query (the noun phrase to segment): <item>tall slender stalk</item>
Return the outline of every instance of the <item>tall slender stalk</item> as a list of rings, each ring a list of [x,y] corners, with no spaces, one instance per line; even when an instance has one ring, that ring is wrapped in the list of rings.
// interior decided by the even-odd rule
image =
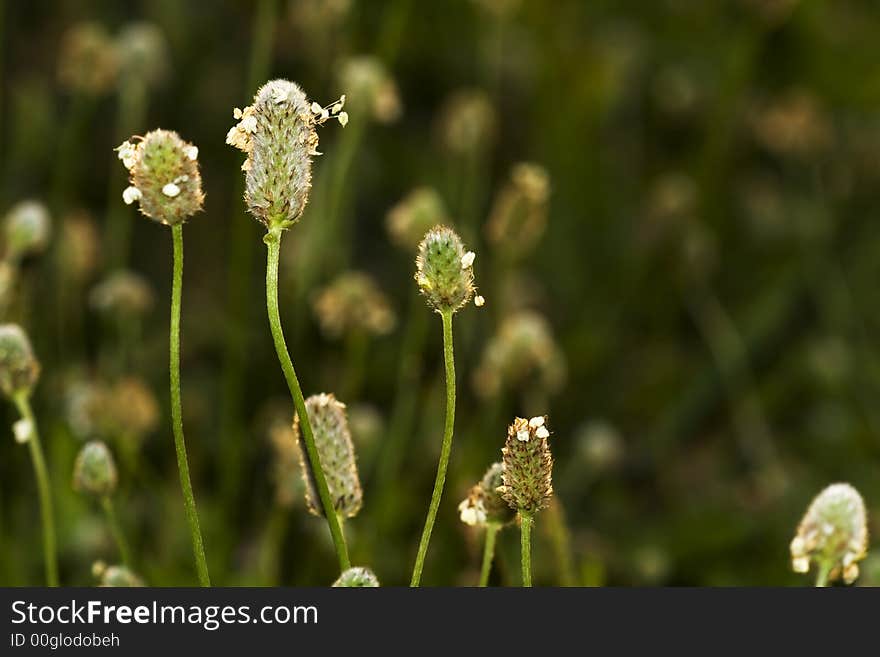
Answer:
[[[59,587],[56,539],[53,505],[50,489],[48,472],[40,440],[37,426],[27,393],[20,393],[15,395],[14,402],[22,418],[30,424],[30,434],[27,441],[31,456],[37,484],[43,535],[44,561],[47,585],[51,587]]]
[[[206,587],[211,585],[195,501],[191,483],[183,429],[180,375],[180,322],[183,263],[183,224],[172,226],[174,256],[170,327],[170,386],[172,421],[177,461],[186,514],[190,532],[200,585]]]
[[[479,586],[484,587],[488,586],[488,582],[494,557],[496,540],[497,534],[501,527],[498,523],[491,522],[486,525],[486,533],[484,547]]]
[[[101,497],[101,505],[103,509],[112,535],[119,551],[121,559],[125,566],[132,568],[131,554],[126,540],[117,516],[112,498],[108,496]]]
[[[532,587],[531,564],[531,530],[533,522],[533,518],[530,514],[520,513],[521,525],[521,551],[522,573],[522,586],[527,587]]]
[[[832,568],[830,562],[824,562],[820,564],[818,569],[815,587],[820,588],[827,587],[828,577]]]
[[[288,351],[281,324],[278,302],[278,273],[282,227],[272,227],[264,238],[268,248],[266,283],[267,311],[275,348],[299,418],[303,441],[312,470],[315,483],[335,548],[341,572],[351,567],[346,544],[321,464],[303,394]]]
[[[446,386],[446,413],[443,438],[440,457],[431,500],[419,547],[411,581],[411,587],[419,587],[425,558],[430,540],[445,482],[447,468],[451,451],[454,424],[456,397],[456,388],[452,330],[452,321],[453,311],[450,307],[440,311],[443,329],[443,340]]]

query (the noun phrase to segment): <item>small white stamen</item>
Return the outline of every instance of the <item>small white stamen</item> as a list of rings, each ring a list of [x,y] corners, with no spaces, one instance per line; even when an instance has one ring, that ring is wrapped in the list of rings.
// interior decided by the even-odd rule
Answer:
[[[544,425],[545,421],[544,416],[534,416],[529,421],[529,426],[535,429]]]
[[[542,426],[538,428],[536,432],[536,436],[540,439],[544,439],[548,438],[550,434],[546,427]]]
[[[33,423],[27,419],[23,418],[13,423],[13,430],[15,441],[20,444],[25,444],[31,439],[33,432]]]
[[[462,256],[461,261],[461,269],[467,269],[472,266],[475,259],[476,255],[473,251],[468,251]]]
[[[172,198],[177,196],[181,192],[180,188],[177,184],[173,183],[169,183],[162,187],[162,193],[167,196]]]
[[[516,437],[519,441],[524,442],[528,442],[530,437],[529,430],[521,430],[516,433]]]
[[[476,295],[474,298],[474,305],[478,307],[482,307],[485,303],[485,298],[481,295]]]
[[[130,205],[134,202],[142,198],[142,194],[141,190],[134,186],[128,186],[123,192],[122,196],[124,201],[126,205]]]
[[[233,118],[237,120],[242,118],[242,114],[243,114],[241,109],[237,107],[235,107],[233,111]]]
[[[807,573],[809,570],[809,557],[804,556],[792,559],[792,568],[794,572],[801,573]]]
[[[186,156],[189,160],[193,161],[197,160],[199,151],[198,147],[194,145],[191,145],[185,148],[184,152]]]
[[[323,112],[323,108],[317,102],[313,102],[310,107],[311,111],[315,114],[319,115]]]
[[[343,111],[339,113],[337,117],[341,126],[344,127],[347,125],[349,118],[348,113]]]
[[[252,114],[243,118],[241,122],[241,129],[247,132],[251,133],[255,133],[257,129],[257,124],[256,117]]]

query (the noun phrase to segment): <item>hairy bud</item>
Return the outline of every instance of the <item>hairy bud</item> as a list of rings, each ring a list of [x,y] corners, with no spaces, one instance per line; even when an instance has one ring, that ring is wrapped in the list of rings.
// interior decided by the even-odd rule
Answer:
[[[0,325],[0,389],[4,395],[11,399],[20,394],[30,395],[39,378],[40,366],[33,352],[29,338],[20,326],[13,324]]]
[[[801,573],[808,572],[812,563],[828,571],[828,581],[840,579],[849,584],[855,581],[859,573],[858,562],[866,557],[868,545],[868,534],[866,512],[864,502],[857,490],[847,483],[836,483],[827,487],[813,500],[799,526],[790,546],[793,571]]]
[[[363,496],[344,404],[338,401],[333,394],[322,394],[312,396],[305,400],[319,458],[336,511],[344,517],[353,517],[360,511]],[[306,449],[302,440],[299,417],[295,416],[293,428],[301,453],[301,466],[306,487],[306,499],[309,509],[314,515],[323,516],[323,508],[316,487],[310,461],[306,456]]]
[[[369,568],[363,567],[351,567],[343,572],[337,580],[333,583],[332,587],[379,587],[380,585],[376,576]]]
[[[428,304],[438,312],[450,311],[455,312],[468,303],[475,293],[473,266],[474,253],[466,251],[460,238],[455,231],[445,226],[437,226],[428,231],[418,248],[415,279]]]
[[[313,305],[314,310],[323,331],[330,337],[336,337],[353,332],[360,331],[375,335],[385,335],[393,329],[396,322],[396,318],[388,300],[371,277],[361,272],[344,272],[316,295]]]
[[[503,484],[503,463],[493,463],[484,475],[481,481],[470,490],[468,497],[459,504],[459,509],[461,521],[469,525],[506,524],[513,520],[514,514],[508,504],[501,496],[499,489]]]
[[[43,252],[49,243],[51,231],[51,221],[48,209],[43,203],[33,200],[26,200],[18,203],[10,209],[4,219],[3,226],[6,258],[13,262],[17,262],[30,255]]]
[[[317,155],[318,137],[315,127],[334,117],[344,126],[349,118],[343,109],[345,97],[327,107],[309,102],[303,90],[295,83],[281,79],[268,82],[257,91],[252,105],[242,110],[236,108],[232,115],[240,121],[229,130],[225,142],[248,154],[242,168],[245,172],[245,200],[250,212],[268,228],[288,228],[299,219],[308,201],[311,187],[311,157]]]
[[[548,444],[549,432],[545,425],[545,417],[538,416],[530,419],[516,418],[508,429],[508,436],[502,452],[503,457],[502,486],[498,489],[502,497],[512,509],[528,515],[532,515],[547,506],[553,493],[552,480],[553,459]]]
[[[392,241],[400,247],[410,252],[416,249],[426,233],[433,227],[448,222],[448,213],[442,198],[436,190],[430,187],[420,187],[413,190],[389,210],[386,220],[386,226]]]
[[[188,218],[202,209],[204,197],[198,163],[198,148],[182,139],[176,132],[158,129],[150,132],[142,138],[133,138],[134,142],[126,141],[117,148],[118,156],[130,173],[130,185],[123,193],[123,200],[128,204],[138,201],[142,214],[164,224],[173,226],[181,224]]]
[[[92,495],[96,497],[105,497],[111,495],[115,492],[118,482],[117,468],[113,457],[107,445],[101,441],[90,441],[83,446],[79,452],[74,463],[73,478],[73,487],[76,491]]]

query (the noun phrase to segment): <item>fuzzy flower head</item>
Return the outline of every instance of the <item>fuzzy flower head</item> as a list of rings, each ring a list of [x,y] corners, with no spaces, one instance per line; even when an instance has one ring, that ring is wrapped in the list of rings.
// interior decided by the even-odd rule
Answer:
[[[40,366],[33,352],[29,338],[20,326],[13,324],[0,325],[0,390],[7,397],[11,399],[18,395],[24,395],[29,396],[39,379]]]
[[[494,139],[497,128],[498,117],[489,97],[484,91],[475,89],[457,91],[446,101],[439,118],[439,132],[442,143],[451,153],[464,154],[476,152],[490,145]]]
[[[58,241],[59,249],[60,266],[65,276],[81,283],[90,278],[97,269],[101,259],[100,239],[98,229],[92,216],[84,211],[78,210],[70,213],[62,219],[61,234]]]
[[[92,574],[98,581],[98,587],[144,587],[145,584],[141,577],[125,566],[121,565],[108,565],[102,561],[97,561],[92,566]]]
[[[127,205],[138,201],[142,214],[164,224],[172,226],[180,225],[188,218],[201,210],[204,199],[198,162],[198,148],[182,139],[176,132],[159,129],[150,132],[142,138],[133,138],[124,142],[116,149],[119,158],[130,174],[130,186],[123,191],[123,199]]]
[[[167,75],[169,63],[168,43],[161,29],[155,24],[144,21],[138,21],[124,25],[117,38],[117,48],[119,55],[122,76],[130,77],[148,85],[155,85],[161,82]]]
[[[85,444],[81,449],[75,460],[73,474],[73,486],[74,490],[101,498],[109,496],[115,492],[118,482],[118,477],[116,465],[112,455],[106,444],[100,441],[92,441]]]
[[[226,142],[244,152],[248,156],[241,169],[245,172],[245,200],[250,212],[268,228],[278,227],[286,229],[299,219],[308,201],[311,187],[311,157],[317,155],[318,138],[316,127],[331,119],[337,119],[343,127],[349,119],[343,109],[345,97],[325,107],[309,102],[303,90],[295,83],[280,79],[268,82],[257,91],[252,105],[242,109],[235,108],[233,116],[239,122],[228,131]]]
[[[396,321],[395,315],[387,298],[372,278],[361,272],[344,272],[316,295],[313,308],[324,333],[334,338],[347,334],[358,332],[374,335],[385,335],[393,329]]]
[[[502,452],[503,458],[502,484],[498,490],[511,509],[527,515],[532,515],[547,506],[553,494],[552,479],[553,459],[549,448],[548,439],[550,435],[544,416],[537,416],[530,419],[516,418],[508,429],[508,436]]]
[[[100,312],[116,319],[139,318],[147,314],[153,307],[155,303],[155,294],[148,281],[137,273],[125,270],[116,270],[92,288],[89,297],[90,306]]]
[[[380,585],[376,576],[371,569],[364,567],[351,567],[342,573],[337,580],[333,583],[332,587],[379,587]]]
[[[836,483],[827,487],[813,500],[799,526],[796,535],[790,545],[793,571],[801,573],[808,572],[812,563],[829,570],[828,581],[840,579],[849,584],[855,581],[859,573],[858,562],[866,557],[868,545],[868,535],[866,511],[863,499],[856,489],[846,483]]]
[[[459,504],[458,508],[462,523],[473,526],[484,526],[490,523],[503,525],[513,520],[514,514],[510,507],[500,494],[499,490],[503,484],[503,464],[499,462],[491,465],[484,475],[481,481],[470,490],[468,497]]]
[[[305,402],[319,457],[336,512],[345,518],[354,517],[361,509],[363,495],[358,473],[353,445],[347,419],[345,405],[337,400],[334,395],[321,393],[307,398]],[[299,417],[295,416],[293,427],[301,455],[301,467],[306,488],[306,501],[311,514],[323,516],[323,507],[315,485],[310,462],[306,456],[306,450],[302,439]]]
[[[512,257],[521,256],[534,248],[543,234],[547,223],[548,201],[550,188],[549,177],[544,167],[531,163],[519,163],[512,168],[509,181],[498,193],[486,227],[488,240],[497,248],[501,249]]]
[[[418,248],[415,279],[428,304],[438,312],[455,312],[468,303],[474,296],[475,291],[473,267],[475,256],[474,252],[466,250],[460,238],[454,230],[445,226],[437,226],[428,231]]]
[[[434,188],[428,187],[418,187],[412,191],[389,210],[386,219],[386,227],[392,241],[397,245],[408,252],[415,250],[424,236],[432,227],[448,222],[448,213],[442,198]]]
[[[26,200],[18,203],[9,210],[4,219],[3,224],[6,257],[13,262],[17,262],[30,255],[45,251],[50,239],[51,231],[51,220],[48,209],[43,203],[33,200]]]
[[[116,81],[119,68],[119,56],[114,42],[102,25],[91,22],[81,22],[70,27],[62,37],[59,54],[58,77],[62,86],[74,93],[90,95],[100,95],[111,90]]]

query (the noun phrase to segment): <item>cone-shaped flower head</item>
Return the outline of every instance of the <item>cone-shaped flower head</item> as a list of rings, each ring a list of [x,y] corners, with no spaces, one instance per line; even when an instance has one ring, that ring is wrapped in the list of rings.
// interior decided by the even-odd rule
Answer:
[[[318,136],[315,127],[334,117],[344,126],[349,118],[343,109],[345,97],[327,107],[309,102],[303,90],[295,83],[280,79],[268,82],[257,91],[252,105],[243,110],[236,108],[232,115],[240,121],[229,130],[225,142],[248,154],[242,168],[245,172],[245,200],[250,212],[268,228],[277,227],[288,228],[299,219],[308,201],[311,185],[311,157],[318,154]]]
[[[92,495],[96,497],[105,497],[113,494],[117,488],[118,478],[116,464],[108,447],[101,441],[90,441],[83,446],[78,454],[74,463],[73,478],[73,487],[76,491]]]
[[[331,337],[337,337],[359,331],[374,335],[385,335],[393,329],[396,321],[395,315],[386,296],[371,277],[362,272],[352,271],[343,273],[317,294],[313,304],[313,308],[324,333]]]
[[[5,242],[5,253],[7,258],[16,262],[29,255],[44,251],[48,244],[51,232],[51,220],[48,210],[44,204],[38,201],[26,200],[18,203],[10,209],[5,218],[3,227]]]
[[[455,231],[445,226],[437,226],[428,231],[418,248],[415,279],[428,304],[438,312],[450,311],[455,312],[468,303],[474,295],[475,289],[473,267],[475,256],[474,252],[466,250],[460,238]],[[482,297],[475,297],[476,305],[482,305]]]
[[[188,218],[201,210],[204,199],[198,163],[198,148],[182,139],[176,132],[159,129],[150,132],[142,138],[133,138],[117,147],[118,157],[130,173],[130,186],[123,191],[123,199],[127,205],[137,201],[143,214],[161,223],[173,226],[181,224]]]
[[[799,526],[790,546],[793,571],[803,573],[808,572],[812,563],[829,570],[828,581],[842,579],[848,584],[854,582],[859,573],[858,562],[866,557],[868,545],[868,531],[865,505],[859,492],[848,483],[836,483],[827,487],[813,500]]]
[[[11,399],[19,394],[30,395],[38,380],[40,371],[40,366],[33,352],[29,338],[20,326],[13,324],[0,325],[0,389],[4,395]]]
[[[97,561],[92,566],[92,574],[99,582],[98,586],[103,587],[143,587],[145,584],[141,577],[125,566],[121,565],[108,565],[102,561]]]
[[[337,580],[333,583],[332,587],[379,587],[380,585],[376,576],[369,568],[363,567],[351,567],[342,573]]]
[[[400,247],[410,252],[416,249],[426,233],[433,227],[448,221],[448,214],[442,198],[435,189],[428,187],[419,187],[412,191],[389,210],[386,220],[386,226],[392,241]]]
[[[538,416],[530,419],[516,418],[508,429],[508,436],[502,452],[503,458],[502,485],[499,492],[511,508],[525,514],[531,515],[547,506],[553,493],[552,482],[552,473],[553,459],[548,445],[549,432],[545,424],[545,417]]]
[[[321,394],[310,396],[305,401],[320,461],[336,511],[344,517],[354,517],[362,506],[362,491],[355,459],[355,455],[344,404],[340,402],[331,394]],[[293,425],[301,456],[301,467],[306,487],[306,499],[309,510],[315,515],[323,516],[323,509],[315,484],[310,462],[306,456],[306,448],[303,444],[298,415]]]
[[[481,481],[471,489],[467,498],[460,503],[458,508],[462,522],[472,526],[478,525],[482,526],[490,523],[505,524],[513,520],[515,515],[507,502],[503,499],[499,490],[503,485],[503,464],[498,462],[491,465],[484,475]]]

